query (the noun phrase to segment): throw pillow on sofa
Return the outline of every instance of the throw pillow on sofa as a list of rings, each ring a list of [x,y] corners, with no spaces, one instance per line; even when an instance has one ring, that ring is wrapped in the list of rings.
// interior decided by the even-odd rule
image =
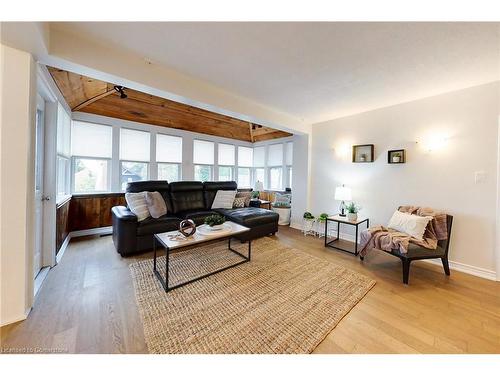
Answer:
[[[167,214],[167,208],[164,200],[162,196],[159,192],[155,191],[156,192],[145,192],[145,196],[147,204],[151,217],[158,218],[162,216]]]
[[[431,216],[422,216],[405,213],[399,211],[395,211],[389,222],[388,227],[407,234],[419,240],[422,240],[428,223],[434,218]]]
[[[218,190],[217,192],[214,200],[211,207],[213,209],[217,208],[230,209],[233,207],[233,203],[236,195],[236,191],[234,190]]]
[[[137,193],[126,193],[125,196],[126,201],[129,208],[137,217],[138,221],[142,221],[149,217],[150,215],[145,195],[145,192],[141,192]]]
[[[241,208],[245,207],[245,202],[246,198],[244,197],[235,197],[233,204],[233,208]]]
[[[236,198],[245,198],[245,202],[244,205],[245,207],[249,207],[251,198],[253,193],[250,191],[248,192],[239,192],[236,194]]]

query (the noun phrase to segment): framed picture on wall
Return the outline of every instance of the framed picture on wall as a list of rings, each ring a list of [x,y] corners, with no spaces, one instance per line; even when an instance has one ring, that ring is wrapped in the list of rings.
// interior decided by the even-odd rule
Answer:
[[[354,163],[358,163],[373,162],[374,160],[374,145],[372,144],[367,144],[363,145],[354,145],[352,149],[352,162]]]
[[[388,163],[391,164],[400,164],[405,163],[406,159],[405,154],[405,150],[403,149],[399,149],[401,150],[389,150],[388,153]]]

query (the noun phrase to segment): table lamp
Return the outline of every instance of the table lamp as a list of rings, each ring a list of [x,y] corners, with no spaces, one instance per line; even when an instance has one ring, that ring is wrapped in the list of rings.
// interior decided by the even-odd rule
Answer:
[[[254,191],[259,193],[263,190],[264,190],[263,182],[262,182],[258,180],[255,183],[254,187]]]
[[[351,190],[351,189],[346,187],[343,185],[340,187],[336,187],[335,194],[335,200],[340,200],[341,202],[339,209],[340,213],[338,214],[341,216],[346,216],[345,211],[345,202],[343,201],[348,201],[352,199]]]

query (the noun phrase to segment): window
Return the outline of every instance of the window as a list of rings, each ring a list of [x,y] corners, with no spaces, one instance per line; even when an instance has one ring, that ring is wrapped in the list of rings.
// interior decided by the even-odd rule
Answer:
[[[259,181],[263,183],[265,187],[265,168],[255,168],[254,170],[254,174],[255,182]]]
[[[238,170],[238,187],[245,188],[247,188],[251,187],[251,168],[243,168],[239,167]]]
[[[251,168],[253,165],[253,148],[240,146],[238,148],[238,186],[244,188],[251,187]]]
[[[282,188],[281,184],[282,178],[282,167],[272,167],[268,170],[270,171],[269,188],[272,190],[281,190]]]
[[[201,181],[203,182],[212,180],[212,166],[206,165],[195,165],[194,168],[194,180],[197,181]]]
[[[235,146],[233,145],[220,143],[218,146],[218,166],[219,164],[218,173],[218,177],[219,181],[233,181],[233,168],[235,164]]]
[[[70,181],[71,165],[70,161],[71,155],[71,119],[62,106],[59,103],[58,107],[57,122],[57,143],[56,147],[57,151],[56,164],[57,171],[56,180],[56,194],[57,198],[61,198],[70,194]]]
[[[194,173],[194,179],[201,182],[212,180],[212,170],[214,162],[214,144],[213,142],[198,140],[193,140],[193,153]]]
[[[74,164],[73,168],[74,172],[74,191],[84,193],[110,191],[110,161],[106,159],[94,159],[74,157]]]
[[[112,154],[112,128],[108,126],[77,121],[73,121],[71,131],[71,144],[73,180],[73,191],[77,193],[104,192],[110,190],[110,162]]]
[[[161,134],[157,134],[156,141],[156,158],[158,170],[158,179],[163,180],[167,180],[168,182],[181,181],[182,150],[182,138],[180,137]]]
[[[218,178],[219,181],[233,181],[233,167],[225,166],[219,166],[218,171],[219,171]]]
[[[262,182],[265,188],[267,187],[265,175],[265,146],[260,146],[253,149],[253,156],[254,178],[254,182],[258,181]]]
[[[286,143],[286,157],[285,161],[287,166],[287,180],[286,187],[291,188],[292,186],[292,175],[293,155],[293,142],[290,142]]]
[[[268,151],[268,157],[269,175],[269,188],[272,190],[282,190],[282,180],[283,148],[283,144],[274,144],[269,146]]]
[[[148,132],[122,128],[120,130],[120,179],[122,190],[125,190],[127,183],[136,181],[147,180],[149,174],[150,148],[150,133]]]

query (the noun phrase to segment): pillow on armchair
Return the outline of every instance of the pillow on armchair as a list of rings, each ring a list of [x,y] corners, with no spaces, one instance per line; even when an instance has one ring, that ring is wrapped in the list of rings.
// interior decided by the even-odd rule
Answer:
[[[405,213],[399,211],[395,211],[388,224],[388,228],[390,228],[409,235],[419,240],[422,240],[428,223],[434,218],[431,216],[422,216]]]
[[[285,208],[286,207],[290,207],[291,205],[291,196],[288,194],[284,194],[276,193],[275,196],[274,203],[273,201],[273,206]]]

